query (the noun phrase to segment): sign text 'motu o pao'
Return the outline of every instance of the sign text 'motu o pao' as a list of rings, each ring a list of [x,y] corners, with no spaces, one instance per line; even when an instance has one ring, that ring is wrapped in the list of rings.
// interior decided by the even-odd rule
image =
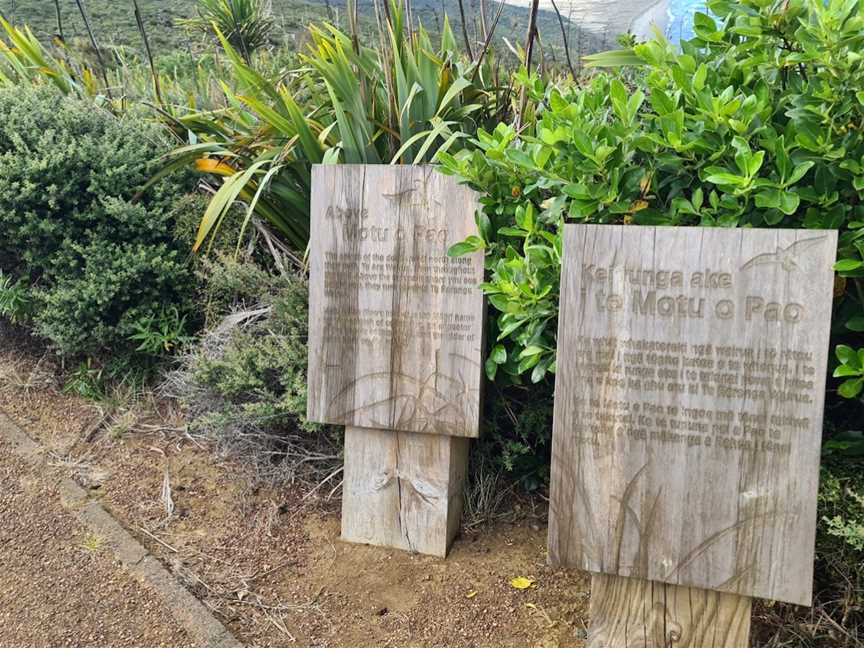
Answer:
[[[819,457],[837,236],[834,231],[627,227],[629,226],[566,226],[557,366],[550,524],[550,560],[592,571],[807,604],[811,600]]]
[[[484,300],[479,286],[483,278],[483,253],[454,258],[447,255],[449,247],[475,232],[476,194],[452,179],[424,166],[369,166],[336,165],[313,168],[312,222],[310,260],[309,418],[314,421],[363,427],[474,437],[478,436],[483,335]]]

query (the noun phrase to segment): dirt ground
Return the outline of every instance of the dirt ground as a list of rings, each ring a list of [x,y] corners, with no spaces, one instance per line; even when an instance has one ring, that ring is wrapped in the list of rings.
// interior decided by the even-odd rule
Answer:
[[[582,573],[554,571],[546,567],[546,528],[540,521],[495,525],[460,537],[447,560],[340,542],[338,505],[307,496],[300,487],[273,489],[258,487],[242,463],[216,456],[212,449],[183,434],[181,421],[167,427],[136,409],[106,412],[105,406],[64,393],[54,382],[49,359],[13,350],[0,345],[0,408],[49,450],[49,461],[60,471],[73,475],[218,616],[238,639],[250,648],[292,647],[499,648],[518,647],[551,648],[584,646],[589,580]],[[0,529],[0,646],[190,646],[172,627],[169,616],[128,583],[103,559],[79,548],[84,542],[71,522],[54,513],[44,522],[44,505],[56,499],[46,483],[28,487],[0,449],[3,460],[1,512],[5,521],[7,507],[25,508],[29,517]],[[84,577],[88,587],[76,591],[51,641],[36,643],[6,639],[10,621],[21,628],[15,638],[39,631],[53,612],[50,601],[66,599],[54,584],[61,578],[75,584]],[[28,551],[31,559],[17,570],[1,565]],[[517,590],[509,582],[518,576],[534,580],[532,588]],[[147,644],[121,638],[119,632],[148,637]],[[110,625],[98,613],[105,605],[112,612]],[[55,562],[39,565],[39,556],[56,556]]]
[[[41,471],[23,462],[0,440],[0,595],[0,648],[80,648],[94,646],[134,648],[194,648],[194,644],[155,597],[118,566],[97,537],[89,535],[61,505],[56,487],[62,475],[60,470]]]

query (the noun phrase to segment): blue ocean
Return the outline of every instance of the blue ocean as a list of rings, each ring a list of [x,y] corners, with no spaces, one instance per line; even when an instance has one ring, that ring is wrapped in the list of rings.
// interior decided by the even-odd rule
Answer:
[[[693,37],[693,17],[696,11],[706,12],[706,4],[705,0],[670,0],[668,8],[669,20],[666,35],[669,40],[676,43],[682,40],[687,40]]]

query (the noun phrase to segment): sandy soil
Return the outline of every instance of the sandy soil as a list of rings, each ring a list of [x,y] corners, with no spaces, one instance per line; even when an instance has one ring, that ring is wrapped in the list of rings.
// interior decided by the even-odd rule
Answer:
[[[541,524],[498,525],[458,539],[447,561],[385,549],[345,544],[339,540],[338,504],[305,499],[300,488],[267,489],[257,486],[242,465],[221,458],[173,430],[159,430],[161,424],[135,413],[113,413],[97,428],[104,415],[93,404],[60,392],[53,383],[48,360],[33,371],[39,358],[17,354],[0,350],[0,407],[54,453],[55,462],[64,466],[223,620],[232,632],[250,648],[304,647],[493,648],[523,647],[548,648],[584,646],[589,582],[583,574],[546,568],[546,528]],[[509,582],[519,575],[533,579],[536,585],[526,590],[513,589]],[[166,474],[176,512],[168,518],[163,495]],[[31,608],[49,588],[45,580],[32,587]],[[86,627],[70,617],[63,630],[73,634]],[[0,596],[14,597],[22,586],[12,581]],[[150,617],[154,628],[164,627],[165,619]],[[89,568],[88,555],[79,558]],[[59,537],[75,537],[71,530]]]

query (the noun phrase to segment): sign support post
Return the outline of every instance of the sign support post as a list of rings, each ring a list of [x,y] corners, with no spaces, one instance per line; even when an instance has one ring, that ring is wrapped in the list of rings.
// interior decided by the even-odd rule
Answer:
[[[470,439],[479,435],[485,302],[480,287],[484,271],[483,252],[451,259],[447,249],[477,231],[474,219],[479,203],[473,191],[427,166],[320,165],[313,168],[310,257],[309,420],[346,426],[342,527],[342,539],[445,557],[459,526]]]
[[[465,438],[398,431],[347,427],[346,433],[342,520],[342,538],[347,541],[393,547],[413,552],[445,557],[459,528],[462,509],[463,488],[467,471],[469,440]]]

